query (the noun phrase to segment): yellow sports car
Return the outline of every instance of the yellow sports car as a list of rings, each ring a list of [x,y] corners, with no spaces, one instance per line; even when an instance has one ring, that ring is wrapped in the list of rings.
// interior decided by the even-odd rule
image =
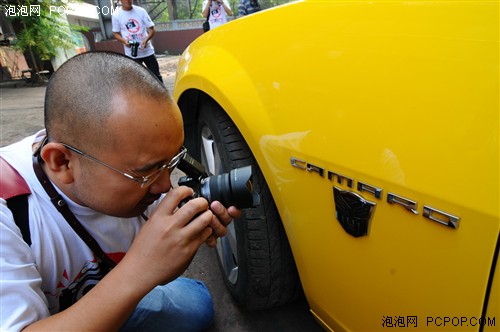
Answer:
[[[184,116],[187,146],[192,156],[202,161],[210,175],[249,165],[253,166],[252,184],[262,199],[258,206],[245,210],[241,219],[234,222],[228,236],[218,242],[218,255],[228,288],[242,308],[263,309],[290,302],[303,290],[314,316],[325,328],[333,330],[372,331],[399,328],[446,331],[465,330],[496,331],[500,328],[499,213],[499,1],[342,1],[303,0],[239,18],[204,34],[187,47],[180,60],[173,96]]]

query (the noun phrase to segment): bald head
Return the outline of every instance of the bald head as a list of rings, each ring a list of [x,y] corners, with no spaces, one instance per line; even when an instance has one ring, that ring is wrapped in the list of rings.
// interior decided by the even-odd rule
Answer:
[[[45,102],[45,126],[49,138],[77,146],[83,149],[91,145],[97,148],[108,141],[113,133],[109,133],[106,129],[108,121],[114,111],[112,105],[113,97],[119,93],[126,96],[140,95],[147,98],[173,103],[165,86],[145,67],[122,55],[109,52],[88,52],[74,57],[63,64],[52,76],[46,89]]]

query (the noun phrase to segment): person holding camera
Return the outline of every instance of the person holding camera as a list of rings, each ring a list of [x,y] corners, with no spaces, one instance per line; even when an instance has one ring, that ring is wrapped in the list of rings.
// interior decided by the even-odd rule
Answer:
[[[11,145],[0,148],[0,232],[1,290],[0,331],[78,330],[83,331],[203,331],[213,323],[213,304],[210,294],[201,281],[180,277],[203,242],[214,248],[217,237],[225,236],[227,225],[242,212],[234,207],[225,207],[218,201],[210,203],[202,197],[193,198],[193,189],[185,186],[172,187],[170,175],[185,155],[183,123],[180,111],[163,84],[143,66],[120,54],[109,52],[88,52],[76,56],[64,63],[51,77],[46,90],[44,112],[45,130]]]
[[[202,7],[203,8],[202,13],[203,17],[208,18],[209,26],[210,24],[210,29],[217,27],[227,22],[227,16],[232,16],[233,13],[227,0],[204,0]]]
[[[159,80],[163,82],[158,63],[155,55],[155,51],[151,41],[155,33],[154,24],[146,11],[140,7],[132,5],[132,0],[122,0],[122,6],[116,10],[112,17],[112,29],[114,37],[123,44],[125,54],[135,60],[136,62],[145,64],[148,69],[152,71]]]
[[[258,0],[240,0],[240,2],[238,8],[238,17],[246,16],[247,15],[252,14],[261,10],[260,4],[259,4]]]

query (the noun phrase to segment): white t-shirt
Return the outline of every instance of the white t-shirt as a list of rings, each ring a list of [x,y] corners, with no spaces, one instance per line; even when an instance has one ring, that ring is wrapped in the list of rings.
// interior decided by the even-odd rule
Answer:
[[[221,25],[227,22],[227,15],[222,5],[219,5],[217,1],[213,1],[209,10],[209,19],[210,29],[212,29]],[[208,3],[208,0],[203,0],[202,10],[206,7]],[[223,0],[224,4],[229,8],[230,8],[229,2],[227,0]]]
[[[126,11],[119,7],[112,17],[112,31],[120,33],[122,37],[128,41],[136,41],[140,43],[148,37],[148,28],[154,27],[154,24],[146,11],[141,7],[135,6],[133,5],[131,10]],[[139,46],[136,59],[143,58],[151,55],[155,53],[151,41],[148,41],[145,48],[143,49]],[[131,48],[124,45],[124,51],[127,56],[131,57]]]
[[[35,136],[31,136],[17,143],[0,149],[0,156],[15,168],[27,182],[32,193],[28,198],[29,210],[29,222],[32,244],[30,248],[23,239],[21,233],[14,221],[11,211],[7,208],[5,200],[0,200],[0,331],[18,331],[36,321],[69,307],[90,290],[103,276],[97,266],[94,254],[72,229],[50,201],[48,196],[34,173],[32,163],[32,146]],[[79,206],[63,195],[71,210],[84,227],[97,241],[105,253],[117,262],[124,256],[144,221],[141,217],[129,218],[119,218],[103,215],[83,206]],[[152,204],[144,214],[149,215],[157,204]]]

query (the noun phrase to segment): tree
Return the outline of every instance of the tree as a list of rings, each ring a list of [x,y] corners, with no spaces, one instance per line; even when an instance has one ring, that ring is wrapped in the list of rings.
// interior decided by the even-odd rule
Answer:
[[[177,14],[177,1],[175,0],[167,0],[167,6],[170,20],[174,20],[178,19]]]
[[[65,17],[65,13],[68,9],[67,0],[17,0],[12,2],[17,3],[6,6],[13,6],[19,15],[8,15],[14,26],[17,27],[16,36],[16,40],[13,47],[21,51],[30,58],[35,73],[39,73],[43,68],[42,61],[50,60],[57,55],[59,49],[67,50],[72,48],[76,45],[72,35],[73,31],[82,31],[86,29],[79,26],[69,25]],[[37,79],[42,81],[42,77],[38,75]]]

